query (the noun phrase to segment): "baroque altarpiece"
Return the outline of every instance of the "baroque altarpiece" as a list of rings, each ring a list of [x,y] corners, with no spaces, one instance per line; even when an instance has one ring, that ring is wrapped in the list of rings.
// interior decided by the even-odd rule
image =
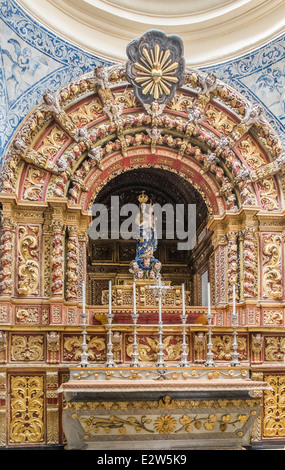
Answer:
[[[251,442],[277,442],[285,438],[284,377],[285,336],[284,331],[284,175],[285,155],[280,139],[263,115],[261,108],[212,75],[185,66],[180,41],[155,32],[129,44],[127,64],[98,68],[55,93],[45,92],[42,102],[23,121],[3,159],[1,178],[0,378],[1,396],[0,419],[0,445],[10,447],[64,445],[66,440],[62,425],[64,398],[58,391],[69,379],[69,369],[78,367],[82,350],[81,320],[84,281],[86,283],[87,347],[89,363],[104,366],[107,356],[108,282],[112,280],[113,342],[114,361],[118,365],[131,365],[133,338],[131,323],[133,274],[128,270],[135,255],[135,241],[122,239],[93,240],[87,235],[91,220],[90,208],[94,202],[109,206],[111,196],[119,196],[121,203],[134,203],[143,191],[159,204],[197,204],[197,230],[195,247],[187,251],[178,251],[176,240],[161,240],[156,251],[164,281],[174,287],[163,299],[163,345],[166,364],[179,364],[182,347],[180,317],[182,306],[181,283],[186,285],[187,358],[192,367],[192,374],[203,369],[207,350],[207,305],[203,300],[202,285],[205,272],[211,286],[211,302],[213,317],[213,359],[231,375],[235,371],[230,367],[233,345],[233,288],[235,284],[239,360],[243,368],[249,371],[251,380],[269,384],[261,396],[262,410],[251,433]],[[141,362],[155,364],[158,349],[157,332],[158,311],[157,300],[142,280],[137,280],[137,303],[141,325],[138,329],[138,355]],[[203,432],[210,432],[214,421],[208,419]],[[191,434],[191,427],[185,418],[181,425]],[[171,406],[164,397],[163,405],[170,415]],[[170,425],[162,433],[175,431]]]

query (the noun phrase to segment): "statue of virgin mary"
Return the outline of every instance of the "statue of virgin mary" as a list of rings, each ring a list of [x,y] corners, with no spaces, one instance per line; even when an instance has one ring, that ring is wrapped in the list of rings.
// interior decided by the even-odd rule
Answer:
[[[152,204],[147,204],[148,197],[143,190],[138,199],[140,203],[140,211],[137,222],[139,227],[139,237],[136,244],[136,259],[140,259],[149,258],[153,259],[153,255],[156,250],[157,246],[157,241],[155,227],[154,213]]]

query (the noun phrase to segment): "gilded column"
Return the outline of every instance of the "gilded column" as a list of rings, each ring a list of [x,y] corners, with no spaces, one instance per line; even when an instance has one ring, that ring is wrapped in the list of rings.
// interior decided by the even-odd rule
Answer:
[[[52,275],[51,287],[52,297],[56,297],[63,298],[64,294],[64,249],[63,244],[64,240],[63,233],[64,228],[63,223],[59,220],[54,220],[52,223],[52,248],[51,259],[52,271],[51,275]]]
[[[215,292],[214,294],[215,298],[215,304],[225,304],[227,301],[227,285],[226,266],[227,260],[226,262],[226,257],[227,239],[225,235],[219,234],[213,240],[214,250],[215,282],[214,286]]]
[[[228,301],[233,301],[233,285],[238,283],[238,262],[239,264],[238,257],[238,236],[237,232],[233,231],[229,231],[227,235],[228,241]],[[236,288],[236,295],[238,298],[238,288]]]
[[[42,242],[43,244],[42,267],[43,291],[43,297],[50,299],[51,295],[51,269],[52,235],[52,211],[49,210],[45,212],[44,217]],[[49,311],[49,307],[45,307],[46,311]],[[49,320],[45,317],[45,321]]]
[[[87,250],[88,235],[87,230],[85,231],[80,231],[79,233],[78,246],[79,255],[78,276],[78,296],[79,300],[82,300],[82,289],[83,281],[87,282],[86,281],[86,276],[87,268],[86,264]],[[89,296],[86,297],[89,298]]]
[[[243,297],[245,300],[250,299],[257,299],[257,289],[258,281],[257,283],[258,267],[258,259],[257,236],[255,227],[246,227],[243,231],[244,236],[243,249],[243,274],[244,272],[242,287],[243,293]]]
[[[244,266],[244,246],[245,234],[244,230],[239,230],[238,235],[238,239],[239,259],[239,272],[238,276],[239,288],[239,301],[243,303],[244,297],[244,277],[245,273]]]
[[[14,294],[13,281],[13,261],[14,257],[15,237],[15,231],[16,225],[14,221],[7,217],[3,217],[1,222],[2,226],[1,243],[1,280],[0,284],[1,288],[1,295],[9,297]]]
[[[78,297],[79,261],[79,248],[78,231],[77,227],[70,226],[68,229],[67,252],[66,277],[66,300],[71,301],[77,301]]]

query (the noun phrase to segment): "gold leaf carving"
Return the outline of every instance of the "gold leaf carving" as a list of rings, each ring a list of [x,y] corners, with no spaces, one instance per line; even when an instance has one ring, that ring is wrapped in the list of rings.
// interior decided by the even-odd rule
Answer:
[[[246,162],[249,166],[250,168],[255,169],[267,163],[264,156],[251,137],[250,136],[248,137],[239,143],[238,149]]]
[[[38,238],[39,226],[19,226],[19,236],[18,249],[19,253],[18,284],[18,290],[19,294],[27,295],[38,294],[39,280],[39,251]]]
[[[44,357],[43,342],[43,336],[39,335],[16,335],[12,337],[11,353],[12,361],[43,361]]]
[[[282,298],[282,286],[281,263],[281,236],[272,234],[271,235],[265,236],[263,242],[263,287],[264,293],[263,295],[265,298],[278,299]]]
[[[35,376],[34,377],[16,376],[11,377],[11,406],[10,439],[10,443],[38,443],[43,442],[44,438],[44,422],[43,424],[44,408],[43,377]]]
[[[51,129],[50,133],[45,136],[39,148],[37,149],[38,153],[42,155],[42,156],[46,156],[48,160],[55,156],[60,150],[66,142],[68,139],[67,135],[63,132],[61,128],[57,126],[55,126]]]
[[[277,437],[285,438],[285,376],[269,376],[264,379],[268,382],[272,389],[265,391],[264,400],[265,411],[264,426],[264,437],[272,438]]]
[[[105,338],[96,336],[91,337],[87,334],[87,345],[88,345],[87,349],[89,360],[102,360],[105,356],[105,351],[106,347]],[[65,356],[67,356],[69,360],[79,360],[82,352],[82,338],[78,336],[66,337],[64,341],[64,346]]]
[[[227,360],[231,359],[233,350],[232,351],[233,339],[231,336],[227,335],[222,335],[224,336],[217,336],[213,338],[213,350],[216,354],[218,359],[221,360]],[[244,356],[246,353],[246,338],[244,337],[239,337],[237,341],[238,343],[238,351]]]
[[[154,361],[157,359],[158,345],[158,338],[147,337],[139,342],[138,351],[140,361]],[[182,341],[181,337],[179,342],[175,336],[168,336],[163,339],[163,348],[165,356],[165,361],[174,361],[180,359],[181,353]],[[129,339],[129,343],[126,350],[128,356],[131,357],[133,349],[132,340],[131,336]],[[189,352],[189,348],[187,345],[186,351]]]
[[[278,193],[273,178],[269,178],[265,180],[262,180],[264,181],[258,183],[262,208],[265,210],[269,210],[271,211],[275,209],[278,209]]]
[[[24,183],[23,198],[28,200],[37,201],[42,200],[43,196],[43,190],[46,177],[46,172],[32,167],[31,166],[28,170]]]
[[[71,117],[73,122],[79,127],[85,126],[91,122],[97,119],[98,116],[103,113],[103,111],[102,106],[97,98],[86,104],[83,104],[78,108],[74,111],[73,111],[68,115]]]
[[[219,111],[211,105],[210,105],[207,110],[206,115],[209,119],[212,126],[217,129],[225,133],[231,133],[235,126],[235,122],[228,117],[223,111]]]
[[[216,414],[212,413],[206,416],[202,413],[200,414],[190,415],[186,414],[178,416],[166,415],[159,416],[151,414],[140,416],[139,415],[126,417],[116,415],[106,416],[91,416],[87,418],[82,417],[80,420],[84,427],[84,431],[90,435],[103,433],[111,435],[133,433],[152,434],[156,433],[164,435],[175,434],[180,432],[197,433],[203,428],[203,431],[226,432],[231,425],[241,437],[243,434],[242,429],[249,419],[249,414]],[[73,414],[74,419],[77,419],[77,415]]]
[[[281,338],[272,336],[274,337],[266,337],[265,358],[268,361],[284,361],[285,353],[285,338]]]

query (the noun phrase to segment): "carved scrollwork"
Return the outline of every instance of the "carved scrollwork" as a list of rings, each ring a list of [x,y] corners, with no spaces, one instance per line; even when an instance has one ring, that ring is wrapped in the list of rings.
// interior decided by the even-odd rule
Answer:
[[[43,190],[46,177],[46,172],[36,168],[30,167],[28,170],[24,184],[23,199],[25,199],[33,201],[37,201],[42,200],[43,194]]]
[[[18,260],[19,264],[18,269],[18,293],[22,295],[37,295],[39,292],[39,226],[20,226],[19,229],[18,254]]]
[[[271,234],[264,237],[263,242],[263,294],[264,298],[274,299],[276,300],[282,298],[282,285],[281,262],[281,235]]]
[[[43,442],[44,438],[44,378],[40,376],[13,376],[11,379],[11,405],[10,442],[13,443],[38,443]]]
[[[281,375],[277,376],[271,375],[265,378],[271,387],[271,390],[265,392],[264,403],[265,408],[264,431],[264,437],[274,438],[275,437],[280,438],[285,437],[285,415],[284,400],[285,384],[285,377]]]
[[[158,338],[154,338],[149,336],[145,338],[140,338],[138,349],[139,357],[140,361],[155,361],[157,357],[158,347]],[[163,347],[165,354],[165,361],[174,361],[179,359],[181,354],[182,342],[181,338],[169,335],[163,339]],[[126,350],[127,356],[131,357],[133,349],[133,338],[129,336],[128,340],[128,344]],[[186,351],[189,352],[189,346],[187,345]],[[189,342],[188,339],[187,337],[187,342]]]
[[[22,361],[43,361],[44,357],[44,339],[42,335],[14,335],[12,338],[11,355],[13,361],[21,362]]]
[[[273,178],[268,178],[258,183],[262,208],[265,210],[269,210],[270,211],[278,209],[278,194],[276,186]]]

